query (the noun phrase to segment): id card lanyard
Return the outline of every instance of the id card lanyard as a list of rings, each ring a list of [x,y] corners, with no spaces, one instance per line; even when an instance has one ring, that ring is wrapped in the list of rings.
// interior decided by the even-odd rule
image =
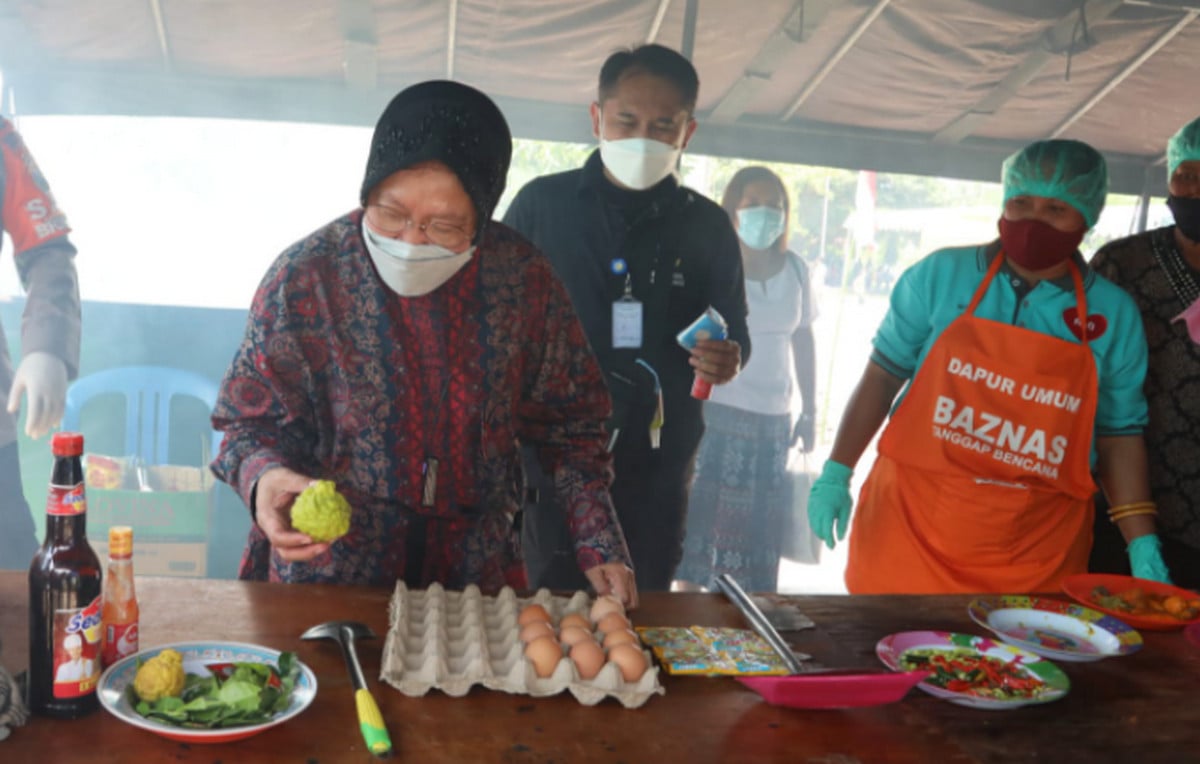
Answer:
[[[623,258],[616,258],[611,261],[610,267],[613,274],[625,276],[623,295],[612,304],[612,340],[613,348],[641,348],[643,340],[643,303],[633,295],[631,275],[626,262]]]

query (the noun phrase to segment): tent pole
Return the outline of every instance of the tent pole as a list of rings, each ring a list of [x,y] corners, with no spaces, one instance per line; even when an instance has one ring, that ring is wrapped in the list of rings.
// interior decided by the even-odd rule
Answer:
[[[698,4],[699,0],[686,0],[682,35],[681,54],[690,61],[693,59],[694,48],[698,11]]]
[[[1150,201],[1151,191],[1150,187],[1152,174],[1152,165],[1147,165],[1145,172],[1143,185],[1139,200],[1137,210],[1137,232],[1141,233],[1146,231],[1148,226],[1148,209]]]

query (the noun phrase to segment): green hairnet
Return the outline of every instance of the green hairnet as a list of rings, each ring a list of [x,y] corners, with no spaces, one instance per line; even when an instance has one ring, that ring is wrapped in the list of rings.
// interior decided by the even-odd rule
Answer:
[[[1025,195],[1038,196],[1058,199],[1069,204],[1081,213],[1089,230],[1095,225],[1104,206],[1107,190],[1107,173],[1105,160],[1095,149],[1083,142],[1059,139],[1035,142],[1009,157],[1003,164],[1002,175],[1004,202],[1015,196]]]
[[[1200,118],[1197,118],[1179,129],[1168,141],[1167,150],[1168,178],[1172,176],[1180,163],[1187,161],[1200,160]]]

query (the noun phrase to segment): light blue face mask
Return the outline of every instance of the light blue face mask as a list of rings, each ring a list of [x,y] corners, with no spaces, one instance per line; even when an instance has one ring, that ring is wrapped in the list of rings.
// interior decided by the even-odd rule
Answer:
[[[764,250],[772,246],[784,232],[785,220],[785,215],[783,211],[774,207],[756,206],[737,210],[738,225],[737,230],[740,239],[748,248],[756,250]]]

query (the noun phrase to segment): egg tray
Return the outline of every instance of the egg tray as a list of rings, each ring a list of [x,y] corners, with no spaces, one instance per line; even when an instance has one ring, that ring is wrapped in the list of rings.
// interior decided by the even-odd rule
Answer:
[[[592,602],[585,592],[579,591],[569,598],[557,596],[542,588],[531,598],[520,598],[507,586],[494,596],[484,596],[473,584],[462,591],[447,591],[437,583],[424,590],[409,590],[403,582],[398,582],[389,605],[389,628],[384,647],[380,678],[407,696],[419,697],[436,688],[454,697],[464,696],[475,684],[509,693],[543,697],[569,691],[582,705],[594,705],[611,696],[628,709],[642,706],[652,695],[665,693],[650,653],[644,650],[648,668],[637,682],[625,682],[617,665],[607,661],[594,678],[583,680],[565,652],[550,677],[538,677],[524,654],[517,623],[518,613],[530,603],[542,604],[556,625],[563,616],[572,612],[588,615]]]

